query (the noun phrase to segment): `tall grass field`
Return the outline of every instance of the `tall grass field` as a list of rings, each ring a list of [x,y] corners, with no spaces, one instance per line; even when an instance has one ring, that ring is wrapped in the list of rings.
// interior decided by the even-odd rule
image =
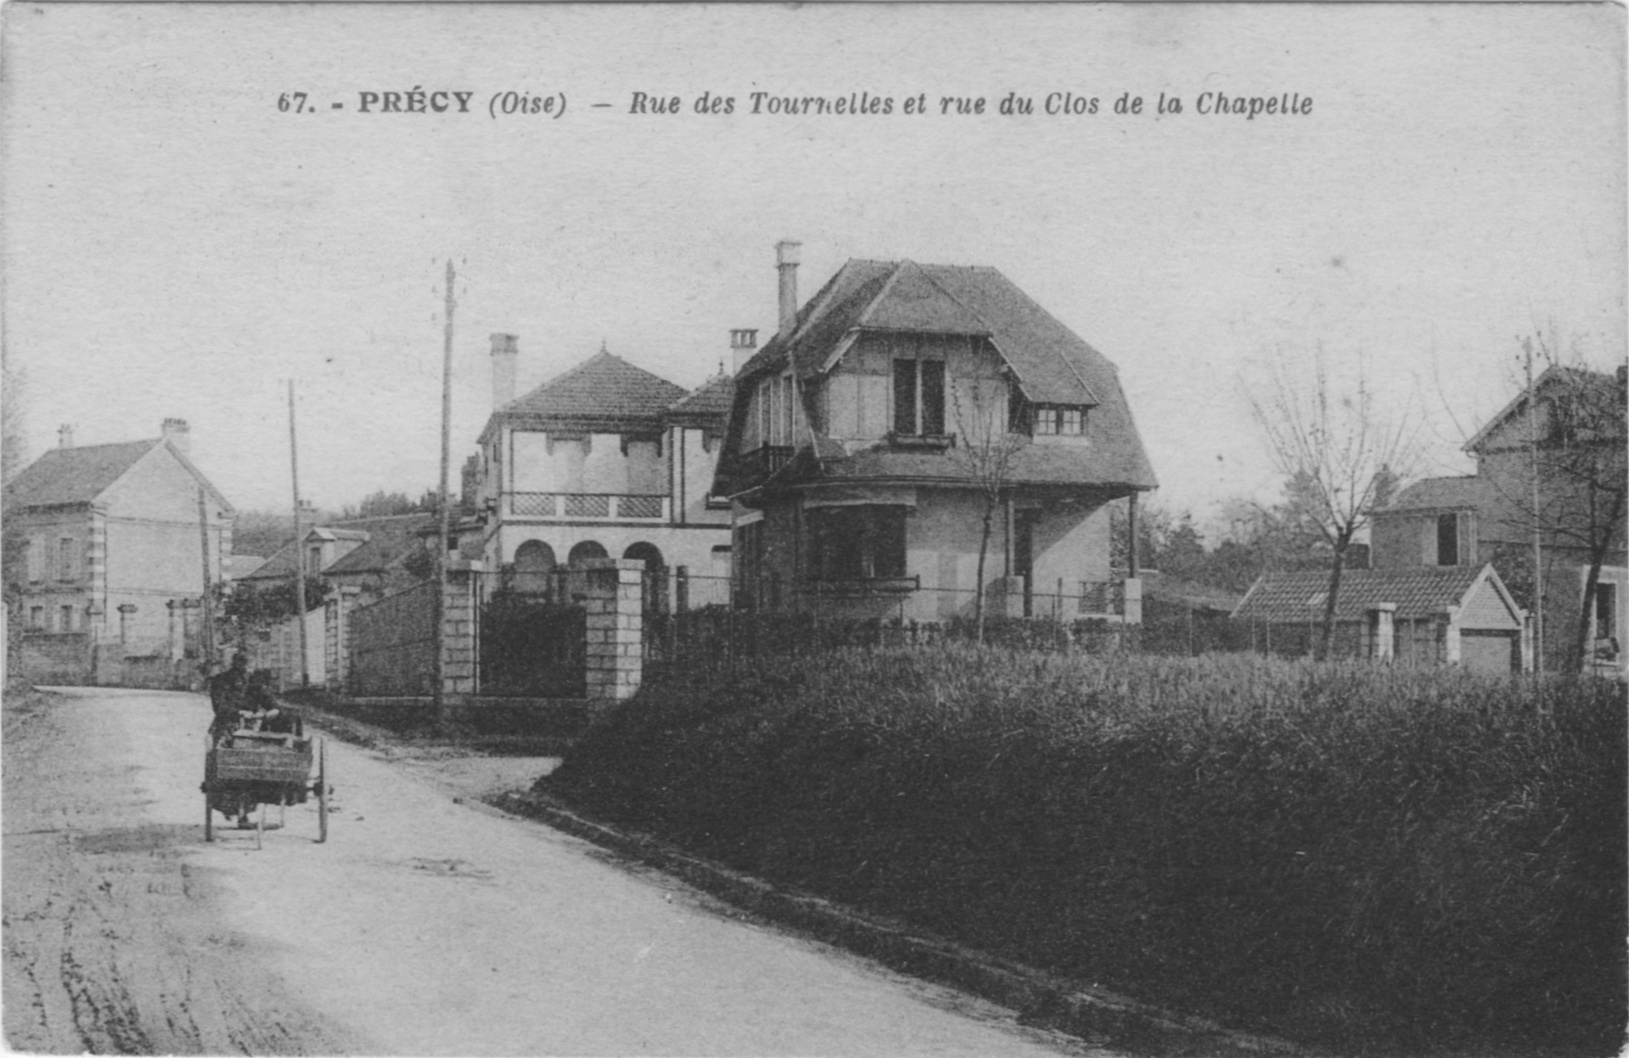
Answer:
[[[1179,658],[1067,655],[962,647],[862,650],[769,661],[749,678],[653,686],[602,719],[541,787],[586,810],[774,880],[887,915],[1021,961],[1240,1027],[1356,1050],[1617,1054],[1625,1032],[1626,723],[1621,684],[1481,678],[1461,671],[1297,662],[1243,654]]]

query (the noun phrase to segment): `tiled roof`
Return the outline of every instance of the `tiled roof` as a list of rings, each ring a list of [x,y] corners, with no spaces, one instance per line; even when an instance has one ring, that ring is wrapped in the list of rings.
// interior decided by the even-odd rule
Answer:
[[[730,409],[734,391],[734,381],[731,376],[721,373],[708,380],[702,386],[673,403],[669,409],[672,414],[685,416],[717,416],[720,425]]]
[[[425,513],[369,520],[368,541],[330,564],[322,571],[325,575],[348,574],[383,571],[393,566],[414,550],[422,547],[421,534],[436,527],[436,515]]]
[[[1541,415],[1547,392],[1561,385],[1586,396],[1590,404],[1605,407],[1615,395],[1621,404],[1624,389],[1623,368],[1613,374],[1552,364],[1534,381],[1533,387],[1538,396]],[[1467,452],[1480,452],[1495,438],[1501,426],[1515,416],[1526,412],[1527,391],[1523,389],[1503,408],[1492,416],[1462,448]],[[1615,435],[1616,439],[1622,437],[1622,419],[1612,418],[1612,425],[1620,428]]]
[[[1087,417],[1089,446],[1029,445],[1014,460],[1012,481],[1146,489],[1158,486],[1112,364],[1038,305],[994,268],[851,260],[801,309],[789,343],[776,336],[738,373],[737,381],[784,367],[790,354],[802,377],[817,374],[851,331],[868,329],[987,336],[1014,371],[1026,396],[1033,401],[1092,405]],[[876,479],[965,480],[966,469],[944,453],[893,450],[884,444],[849,453],[830,439],[819,439],[825,476]],[[736,454],[752,387],[738,384],[725,452]],[[727,460],[720,463],[719,488],[724,494],[740,491]]]
[[[594,356],[497,410],[494,416],[531,416],[568,419],[659,419],[668,408],[688,394],[683,388],[603,350]]]
[[[1449,605],[1462,605],[1471,589],[1489,567],[1464,566],[1443,568],[1383,569],[1347,569],[1343,573],[1337,599],[1336,620],[1345,621],[1361,620],[1369,609],[1383,603],[1395,603],[1397,619],[1417,619],[1440,613]],[[1233,614],[1235,618],[1286,623],[1296,623],[1322,619],[1329,580],[1329,571],[1268,572],[1257,580]]]
[[[1422,479],[1403,489],[1390,506],[1380,513],[1434,509],[1480,508],[1490,500],[1491,483],[1473,475]]]
[[[804,378],[820,371],[833,348],[851,329],[989,336],[1014,371],[1031,401],[1092,405],[1100,401],[1099,385],[1118,390],[1112,364],[1028,297],[995,268],[979,266],[921,265],[911,261],[889,262],[850,260],[801,311],[789,343],[776,336],[742,368],[742,377],[785,364],[789,350]]]
[[[161,438],[133,442],[51,449],[17,475],[5,489],[6,505],[13,508],[91,502],[156,446],[163,443]]]
[[[303,535],[307,538],[314,536],[343,540],[363,540],[361,544],[337,559],[322,570],[308,573],[359,573],[385,568],[417,544],[418,534],[434,523],[435,515],[426,513],[413,513],[330,522],[307,530]],[[258,569],[239,579],[258,580],[287,579],[295,570],[294,545],[290,542],[278,549]]]
[[[1141,453],[1134,435],[1128,439],[1103,429],[1090,447],[1027,443],[1013,453],[1006,477],[1007,484],[1072,485],[1106,487],[1137,486],[1135,474]],[[953,451],[897,449],[884,442],[849,453],[840,442],[821,438],[821,479],[901,480],[955,482],[969,479],[969,464]],[[1145,480],[1152,484],[1151,473]]]

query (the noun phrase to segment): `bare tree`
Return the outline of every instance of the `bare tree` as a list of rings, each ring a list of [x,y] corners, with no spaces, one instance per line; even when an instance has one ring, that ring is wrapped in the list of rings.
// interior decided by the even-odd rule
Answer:
[[[1354,537],[1369,525],[1373,512],[1391,502],[1400,481],[1413,473],[1419,458],[1418,425],[1408,407],[1393,415],[1383,414],[1361,363],[1353,390],[1338,394],[1329,377],[1322,347],[1305,360],[1293,362],[1281,356],[1273,361],[1260,389],[1247,389],[1244,395],[1274,464],[1286,479],[1286,502],[1298,515],[1314,525],[1332,554],[1317,655],[1326,658],[1332,640],[1343,569]]]
[[[1531,533],[1551,557],[1567,551],[1580,557],[1587,570],[1576,623],[1566,656],[1568,667],[1579,672],[1588,665],[1593,611],[1602,569],[1611,556],[1625,547],[1626,490],[1629,484],[1625,421],[1626,405],[1624,368],[1614,375],[1586,368],[1576,341],[1565,342],[1553,323],[1520,340],[1531,369],[1543,373],[1529,385],[1518,432],[1521,452],[1505,473],[1479,467],[1479,475],[1493,484],[1506,527],[1518,533]],[[1544,594],[1541,582],[1536,594],[1540,606]]]
[[[0,482],[8,483],[26,464],[26,444],[24,394],[25,380],[23,373],[0,359]]]
[[[994,516],[1006,498],[1014,457],[1028,440],[1012,429],[1008,420],[1008,386],[975,375],[967,379],[949,378],[948,383],[957,430],[956,443],[950,454],[975,487],[982,506],[982,523],[976,575],[975,620],[977,640],[983,642],[985,623],[985,572]]]

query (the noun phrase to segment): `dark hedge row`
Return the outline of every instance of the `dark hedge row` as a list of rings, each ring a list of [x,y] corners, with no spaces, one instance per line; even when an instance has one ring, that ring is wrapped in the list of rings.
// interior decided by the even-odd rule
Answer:
[[[1619,685],[1481,679],[1452,669],[1409,670],[1218,655],[1194,659],[1033,654],[968,647],[864,651],[777,661],[733,685],[653,686],[591,730],[545,787],[588,811],[665,837],[766,877],[905,919],[985,948],[1145,998],[1308,1041],[1393,1049],[1516,1043],[1616,1054],[1623,1036],[1625,999],[1625,701]]]

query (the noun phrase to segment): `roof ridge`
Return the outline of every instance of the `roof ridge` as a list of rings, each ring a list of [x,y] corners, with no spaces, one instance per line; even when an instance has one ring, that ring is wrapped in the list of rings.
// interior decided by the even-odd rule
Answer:
[[[862,310],[856,316],[849,330],[855,330],[865,326],[879,304],[890,292],[907,266],[915,267],[920,271],[920,267],[906,257],[896,262],[889,262],[890,269],[877,294],[870,299]]]

